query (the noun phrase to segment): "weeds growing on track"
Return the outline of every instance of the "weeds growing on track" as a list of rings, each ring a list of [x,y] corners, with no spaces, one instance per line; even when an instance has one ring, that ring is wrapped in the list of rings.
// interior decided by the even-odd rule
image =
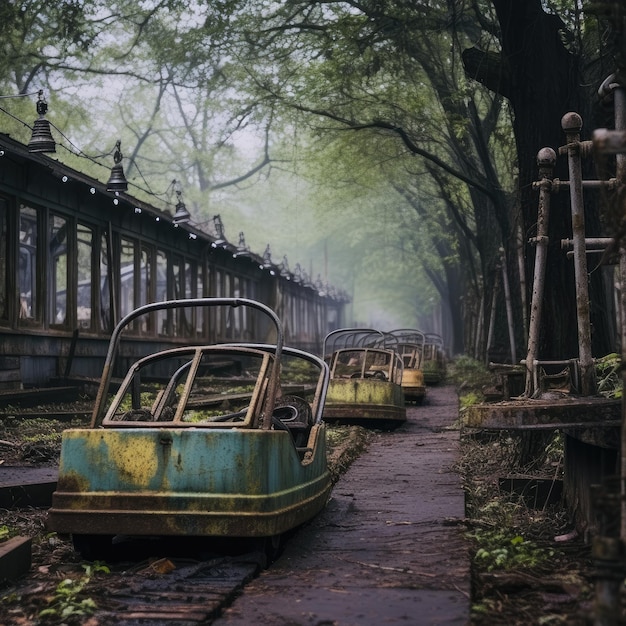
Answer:
[[[463,478],[466,495],[467,536],[472,545],[472,625],[526,625],[587,624],[592,610],[593,596],[590,549],[579,537],[573,537],[573,523],[559,498],[528,498],[539,482],[546,485],[549,496],[560,493],[563,468],[563,440],[559,433],[511,431],[461,430],[461,455],[457,469]],[[490,374],[482,364],[464,357],[451,368],[451,378],[459,391],[460,408],[482,401],[481,388],[492,382]],[[527,486],[526,492],[511,489],[513,483]]]

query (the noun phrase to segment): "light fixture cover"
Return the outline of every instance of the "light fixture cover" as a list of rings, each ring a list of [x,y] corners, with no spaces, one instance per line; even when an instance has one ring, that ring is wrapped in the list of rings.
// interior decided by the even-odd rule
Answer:
[[[124,174],[123,167],[121,163],[123,156],[121,152],[121,141],[118,140],[115,147],[114,158],[115,163],[111,170],[111,174],[107,183],[106,190],[110,192],[125,191],[128,189],[128,183]]]
[[[49,121],[44,117],[48,107],[47,103],[43,97],[43,91],[39,90],[38,99],[36,104],[36,108],[39,118],[35,120],[32,133],[31,138],[28,144],[28,151],[31,153],[52,153],[56,152],[55,146],[55,142],[52,136]]]
[[[179,201],[176,205],[176,211],[173,217],[173,221],[176,225],[189,222],[191,216],[185,205],[183,201]]]

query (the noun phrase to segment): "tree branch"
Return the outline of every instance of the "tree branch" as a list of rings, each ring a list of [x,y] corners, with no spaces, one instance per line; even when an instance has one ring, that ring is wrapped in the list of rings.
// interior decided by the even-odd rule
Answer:
[[[357,131],[371,129],[387,130],[398,136],[402,141],[405,146],[411,153],[421,156],[456,178],[470,186],[480,191],[490,198],[495,201],[492,190],[475,180],[467,176],[461,171],[452,167],[447,163],[437,156],[422,148],[414,142],[405,129],[395,124],[382,120],[374,120],[368,123],[358,123],[343,117],[337,115],[327,110],[308,107],[301,105],[283,101],[289,107],[302,112],[318,115],[345,125],[350,130]]]
[[[490,90],[508,99],[510,96],[511,87],[509,69],[505,59],[500,53],[480,50],[475,47],[463,50],[461,55],[466,76],[482,84]]]

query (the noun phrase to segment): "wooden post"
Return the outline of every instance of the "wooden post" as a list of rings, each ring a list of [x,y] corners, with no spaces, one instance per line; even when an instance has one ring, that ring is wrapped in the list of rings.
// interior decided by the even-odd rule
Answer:
[[[534,185],[539,188],[539,196],[537,230],[536,237],[530,241],[535,243],[535,262],[528,337],[527,354],[525,362],[526,370],[525,389],[524,396],[531,397],[536,392],[534,381],[534,363],[538,358],[538,351],[545,282],[546,263],[548,243],[548,228],[553,172],[556,161],[556,153],[552,148],[546,147],[538,152],[537,161],[539,168],[539,181]]]
[[[567,139],[566,151],[568,155],[570,199],[572,219],[572,234],[574,257],[578,331],[579,355],[581,390],[582,395],[587,396],[596,395],[596,382],[595,369],[591,349],[591,341],[588,278],[586,252],[584,213],[581,155],[580,131],[582,127],[582,118],[576,112],[569,112],[563,116],[561,123]]]

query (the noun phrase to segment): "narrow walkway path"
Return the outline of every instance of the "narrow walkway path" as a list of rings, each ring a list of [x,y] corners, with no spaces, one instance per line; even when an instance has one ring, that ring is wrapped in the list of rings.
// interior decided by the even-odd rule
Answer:
[[[456,523],[464,518],[464,495],[460,477],[454,470],[459,451],[459,431],[450,429],[458,417],[457,393],[450,387],[430,388],[425,406],[409,408],[407,424],[393,432],[377,434],[368,451],[359,458],[336,485],[327,509],[291,540],[281,558],[246,587],[243,595],[213,624],[233,626],[256,624],[289,625],[377,626],[387,624],[432,625],[439,624],[469,624],[470,579],[468,546],[462,536],[462,527]]]

